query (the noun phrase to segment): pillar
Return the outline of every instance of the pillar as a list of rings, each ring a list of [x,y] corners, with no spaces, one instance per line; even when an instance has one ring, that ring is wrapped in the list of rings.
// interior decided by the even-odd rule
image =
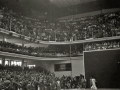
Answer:
[[[2,57],[2,65],[5,66],[5,57]]]
[[[24,66],[27,67],[27,62],[28,61],[24,62]]]
[[[71,44],[70,46],[70,58],[71,70],[71,77],[72,75],[72,65],[71,54]]]
[[[8,63],[9,66],[11,66],[11,61],[13,60],[9,60]]]
[[[24,46],[24,41],[22,37],[22,46],[23,50],[24,48],[25,44]]]
[[[24,41],[22,39],[22,46],[24,49]]]
[[[3,34],[3,43],[5,40],[5,38]]]
[[[26,60],[26,68],[27,66],[28,60],[27,62]]]
[[[22,59],[22,64],[21,67],[22,65],[22,70],[24,70],[24,59]],[[24,40],[22,38],[22,49],[24,49]]]
[[[22,59],[22,68],[24,71],[24,59]]]

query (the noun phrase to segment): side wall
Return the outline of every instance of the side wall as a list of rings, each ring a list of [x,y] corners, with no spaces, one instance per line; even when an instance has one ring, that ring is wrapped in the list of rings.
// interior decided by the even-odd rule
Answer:
[[[101,51],[85,52],[84,53],[85,70],[85,74],[87,81],[89,81],[90,77],[94,77],[96,79],[97,83],[96,83],[98,88],[120,88],[120,50],[101,50]],[[89,84],[90,86],[89,82],[88,82],[87,87],[90,87]]]
[[[67,76],[72,74],[73,78],[75,76],[79,76],[81,74],[85,75],[83,62],[83,58],[81,56],[79,60],[78,59],[74,60],[71,60],[72,66],[72,72],[70,71],[59,71],[55,72],[54,69],[54,64],[68,63],[70,63],[70,60],[60,61],[58,60],[54,61],[56,60],[52,61],[53,60],[49,61],[30,61],[29,60],[28,65],[35,64],[36,66],[40,66],[45,68],[50,71],[55,73],[56,77],[60,77],[64,75],[68,75]]]

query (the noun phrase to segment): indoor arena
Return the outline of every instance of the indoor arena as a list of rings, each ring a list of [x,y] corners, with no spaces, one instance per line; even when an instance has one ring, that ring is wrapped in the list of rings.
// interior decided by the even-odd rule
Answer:
[[[0,0],[0,90],[120,90],[120,0]]]

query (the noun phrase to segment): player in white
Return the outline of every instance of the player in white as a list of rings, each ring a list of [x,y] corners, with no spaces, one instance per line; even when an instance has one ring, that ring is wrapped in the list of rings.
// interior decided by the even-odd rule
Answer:
[[[96,84],[96,79],[94,78],[92,78],[91,81],[92,84],[91,89],[97,89]]]

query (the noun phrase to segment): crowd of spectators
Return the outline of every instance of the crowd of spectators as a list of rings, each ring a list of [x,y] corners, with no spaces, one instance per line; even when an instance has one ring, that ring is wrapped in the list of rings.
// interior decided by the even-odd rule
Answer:
[[[38,88],[38,87],[42,89],[39,89],[40,90],[46,90],[43,88],[46,88],[51,85],[49,84],[52,83],[53,85],[53,81],[55,77],[54,75],[45,69],[44,69],[40,67],[36,67],[31,69],[27,68],[26,67],[23,71],[21,67],[17,66],[4,66],[0,65],[0,90],[38,90]],[[51,89],[49,90],[53,90],[55,89]]]
[[[103,14],[102,13],[98,15],[93,16],[89,16],[78,18],[76,18],[72,20],[65,20],[61,21],[57,20],[52,20],[52,22],[47,20],[36,19],[28,17],[23,16],[12,11],[2,7],[1,9],[0,7],[0,28],[18,33],[32,38],[35,39],[46,41],[69,41],[78,40],[82,40],[90,38],[99,38],[106,37],[119,36],[120,34],[120,11],[107,13]]]
[[[23,16],[12,11],[2,7],[1,9],[0,7],[0,28],[10,31],[16,32],[16,33],[30,37],[36,39],[46,41],[67,41],[82,40],[92,38],[101,38],[106,37],[119,36],[120,34],[120,11],[97,15],[78,18],[75,20],[73,20],[62,22],[55,20],[51,22],[47,20],[34,19],[32,18]],[[38,88],[42,88],[39,90],[43,90],[46,88],[50,90],[58,90],[57,87],[56,82],[60,80],[60,87],[64,89],[82,88],[86,88],[86,81],[83,76],[78,79],[76,77],[66,76],[62,76],[61,78],[55,77],[55,75],[44,69],[40,67],[38,68],[34,68],[30,69],[25,67],[23,71],[22,68],[18,66],[5,66],[5,67],[0,65],[0,90],[38,90]],[[18,45],[3,41],[0,41],[0,51],[1,51],[20,54],[27,55],[37,56],[37,57],[41,56],[46,57],[50,56],[51,57],[60,56],[64,56],[66,57],[72,55],[70,56],[78,56],[84,50],[72,49],[71,51],[71,55],[69,50],[70,49],[62,48],[65,50],[61,50],[58,48],[46,47],[48,48],[42,47],[28,47],[24,46],[24,47]],[[120,48],[120,42],[116,40],[117,41],[103,41],[99,42],[85,43],[83,47],[85,51],[92,50],[99,50],[115,48]]]
[[[84,49],[85,51],[94,50],[100,50],[111,49],[120,48],[120,41],[118,40],[114,41],[107,41],[97,42],[87,43],[85,44]]]
[[[45,48],[46,47],[30,47],[22,46],[8,42],[2,41],[0,41],[0,51],[8,52],[13,53],[27,55],[39,57],[70,57],[70,49],[68,45],[64,46],[56,46],[52,45]],[[71,56],[73,56],[71,57],[80,56],[82,52],[82,49],[77,49],[79,50],[76,49],[75,51],[74,47],[71,52]]]
[[[61,45],[57,46],[58,45],[51,45],[47,47],[28,47],[24,46],[24,47],[22,46],[7,42],[3,41],[0,41],[0,51],[13,53],[26,55],[40,57],[71,57],[69,56],[73,57],[77,57],[83,55],[83,51],[96,50],[100,50],[111,49],[120,48],[120,41],[118,40],[111,40],[107,41],[93,42],[88,43],[84,43],[84,45],[82,44],[77,44],[76,46],[76,44],[71,47],[71,55],[70,53],[70,49],[69,45],[63,45],[65,46]]]
[[[61,88],[66,89],[71,89],[78,88],[76,89],[86,88],[86,82],[87,82],[83,75],[81,75],[78,77],[65,76],[63,75],[60,79],[61,84]]]
[[[17,66],[4,66],[0,65],[0,90],[60,90],[60,88],[67,89],[67,88],[71,89],[80,88],[86,88],[86,79],[85,81],[84,77],[79,76],[79,78],[78,80],[75,76],[74,78],[70,76],[64,76],[64,74],[61,78],[55,77],[55,74],[50,72],[45,69],[44,69],[41,67],[35,67],[30,69],[26,67],[25,69],[24,67],[24,71],[21,67]]]
[[[14,12],[4,7],[1,7],[0,10],[0,28],[1,28],[5,30],[16,32],[16,33],[30,37],[36,40],[36,39],[48,41],[65,41],[80,40],[92,38],[99,38],[106,37],[119,36],[120,34],[120,11],[97,15],[93,16],[89,16],[78,18],[71,20],[66,21],[64,20],[62,21],[54,20],[51,22],[47,20],[36,19],[28,17],[23,16],[20,14]],[[42,47],[28,47],[24,46],[24,47],[14,44],[8,43],[10,42],[5,42],[1,41],[0,44],[0,51],[22,54],[27,55],[31,55],[39,57],[61,57],[78,56],[82,54],[83,52],[83,46],[78,46],[81,48],[74,49],[74,47],[71,51],[71,55],[70,52],[70,48],[64,47],[63,48],[63,49],[58,46],[59,47],[52,47],[50,46],[46,48]],[[90,43],[84,45],[84,50],[95,50],[104,49],[115,48],[119,48],[119,42],[113,41],[102,41],[104,42]]]

